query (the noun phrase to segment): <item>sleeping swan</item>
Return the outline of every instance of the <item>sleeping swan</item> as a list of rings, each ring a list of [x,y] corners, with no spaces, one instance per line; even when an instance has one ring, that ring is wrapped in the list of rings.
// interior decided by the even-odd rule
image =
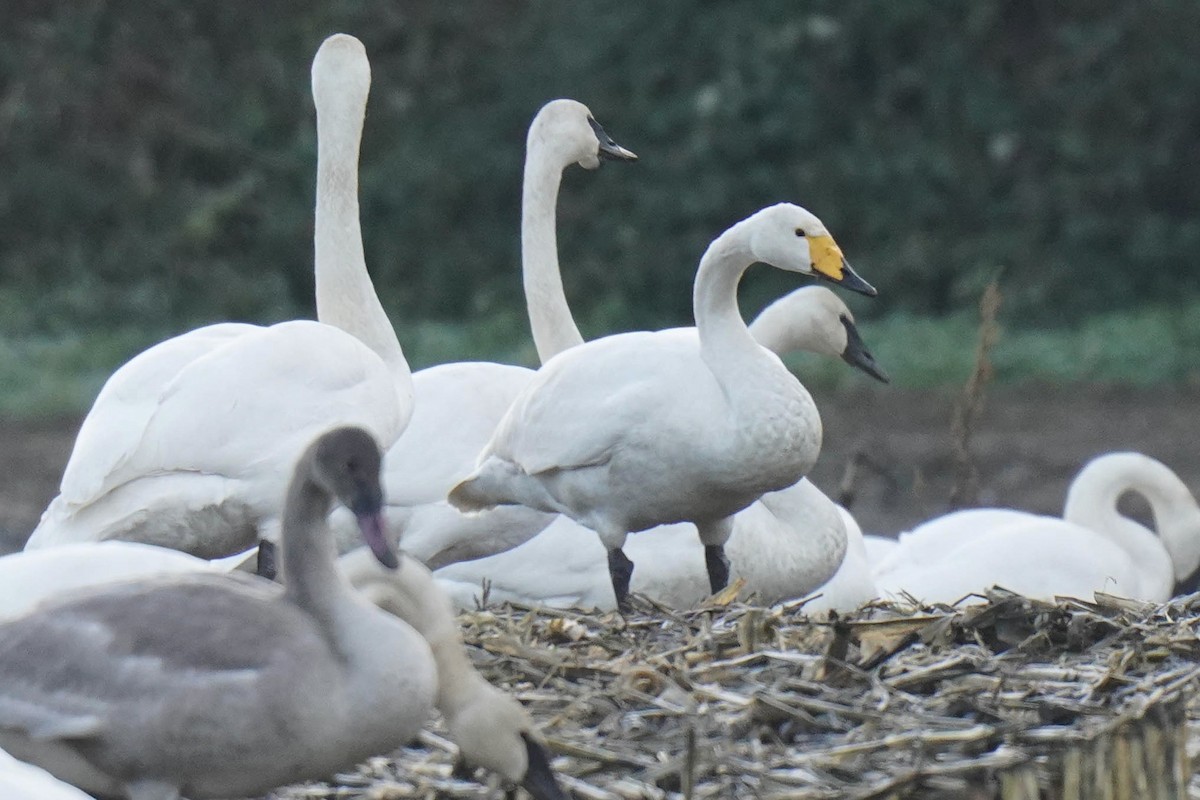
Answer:
[[[1191,492],[1167,466],[1142,454],[1127,452],[1100,455],[1083,467],[1069,488],[1062,519],[1003,509],[976,509],[959,511],[931,520],[900,536],[898,545],[875,569],[876,582],[882,595],[897,597],[906,593],[922,601],[951,603],[995,585],[1035,598],[1050,600],[1059,595],[1090,599],[1095,591],[1154,602],[1164,602],[1171,598],[1174,584],[1200,567],[1200,508]],[[1117,501],[1128,490],[1144,495],[1153,512],[1157,534],[1118,512]]]

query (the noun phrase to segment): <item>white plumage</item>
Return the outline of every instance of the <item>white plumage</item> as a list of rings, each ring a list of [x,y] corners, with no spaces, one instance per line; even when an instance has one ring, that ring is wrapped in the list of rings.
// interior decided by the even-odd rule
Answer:
[[[727,545],[732,577],[745,580],[744,593],[767,603],[800,597],[820,587],[837,571],[853,575],[859,582],[838,593],[840,610],[874,597],[868,568],[851,557],[836,505],[805,479],[793,486],[767,495],[735,515],[733,532]],[[445,567],[435,574],[460,607],[472,607],[486,579],[493,600],[517,600],[561,607],[614,608],[615,599],[603,547],[588,530],[561,515],[534,539],[507,553]],[[840,357],[878,379],[887,380],[860,339],[850,311],[834,293],[821,286],[809,286],[794,291],[765,308],[749,327],[757,342],[778,354],[793,350]],[[637,565],[631,589],[673,608],[689,608],[710,593],[704,554],[693,525],[681,523],[657,527],[628,539],[625,551]],[[695,336],[695,329],[679,329],[681,336]],[[861,541],[857,526],[850,517],[849,523]],[[503,528],[492,532],[503,537]]]
[[[473,469],[476,457],[513,400],[535,374],[529,368],[488,362],[456,362],[423,369],[413,375],[415,410],[407,429],[390,449],[384,466],[391,539],[401,542],[405,552],[433,568],[460,560],[481,557],[518,545],[543,529],[553,518],[531,509],[512,507],[472,516],[463,515],[446,503],[446,494]],[[522,271],[531,326],[540,357],[545,358],[582,341],[563,291],[556,241],[556,203],[563,171],[574,164],[594,170],[602,159],[635,160],[635,155],[614,142],[596,121],[587,107],[573,100],[561,99],[548,102],[535,116],[528,131],[522,206]],[[352,531],[343,512],[334,522],[344,542]]]
[[[1093,459],[1078,473],[1069,490],[1062,519],[1003,509],[962,510],[931,520],[900,536],[898,545],[875,568],[876,581],[882,596],[910,595],[922,601],[951,603],[995,585],[1032,597],[1050,600],[1059,595],[1090,599],[1095,591],[1161,603],[1171,598],[1174,584],[1200,567],[1200,508],[1191,492],[1167,466],[1138,453],[1109,453]],[[1128,490],[1143,495],[1153,511],[1157,533],[1120,514],[1116,502]]]
[[[762,495],[794,484],[812,467],[820,447],[820,420],[810,395],[774,354],[756,344],[738,313],[736,292],[742,273],[757,260],[803,274],[818,274],[870,294],[874,292],[846,266],[839,250],[817,217],[796,205],[782,204],[764,209],[718,237],[703,257],[695,283],[694,306],[699,337],[688,329],[611,336],[569,349],[549,361],[508,411],[479,460],[478,469],[451,492],[451,503],[467,511],[514,503],[565,514],[598,533],[607,550],[616,598],[623,602],[632,566],[621,551],[628,533],[672,522],[693,521],[705,546],[711,588],[721,588],[727,577],[721,550],[733,526],[729,517]]]
[[[282,493],[292,465],[314,435],[338,423],[361,426],[387,445],[400,435],[412,411],[411,378],[399,344],[367,275],[358,220],[357,187],[358,148],[370,79],[369,65],[360,42],[342,34],[326,41],[313,62],[313,92],[318,112],[319,151],[315,237],[318,312],[322,322],[299,320],[266,327],[229,323],[201,328],[162,343],[134,357],[109,378],[81,427],[57,496],[48,507],[27,546],[35,548],[89,540],[127,539],[169,546],[206,557],[228,555],[251,547],[258,538],[275,538]]]

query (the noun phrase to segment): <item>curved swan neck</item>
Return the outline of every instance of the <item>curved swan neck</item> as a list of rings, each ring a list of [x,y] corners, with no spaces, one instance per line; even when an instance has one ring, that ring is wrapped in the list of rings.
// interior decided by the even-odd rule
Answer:
[[[1067,496],[1063,516],[1069,521],[1106,533],[1113,528],[1112,521],[1122,517],[1116,505],[1124,491],[1135,491],[1144,496],[1151,508],[1157,532],[1171,558],[1176,578],[1181,580],[1200,567],[1200,506],[1185,484],[1166,466],[1148,457],[1133,453],[1116,453],[1095,459],[1084,467],[1072,483]]]
[[[283,514],[281,539],[282,559],[282,577],[286,598],[319,619],[331,621],[335,607],[343,592],[344,584],[335,566],[336,550],[333,538],[326,528],[326,518],[333,502],[330,495],[313,481],[310,473],[309,460],[304,459],[290,485]]]
[[[318,156],[314,240],[315,250],[315,286],[317,317],[320,321],[337,327],[356,337],[380,356],[399,378],[410,377],[410,371],[395,332],[379,299],[366,267],[360,224],[358,193],[359,150],[366,104],[366,92],[357,97],[348,91],[342,102],[317,103]]]
[[[696,325],[700,341],[701,356],[719,378],[727,369],[746,359],[761,359],[764,351],[751,335],[739,311],[737,292],[741,278],[755,259],[747,244],[744,222],[732,227],[712,242],[701,259],[694,285],[693,306]]]
[[[367,548],[360,547],[340,557],[338,567],[354,587],[374,604],[408,623],[429,643],[438,671],[438,708],[449,718],[468,705],[477,690],[472,679],[483,682],[470,663],[450,601],[436,584],[431,572],[408,553],[403,559],[399,569],[392,571],[380,566]]]
[[[563,170],[568,165],[552,162],[549,150],[542,140],[531,135],[528,141],[523,183],[522,206],[522,233],[521,237],[523,282],[532,333],[540,362],[544,363],[556,354],[582,343],[583,339],[573,318],[565,295],[558,256],[556,232],[556,206]]]

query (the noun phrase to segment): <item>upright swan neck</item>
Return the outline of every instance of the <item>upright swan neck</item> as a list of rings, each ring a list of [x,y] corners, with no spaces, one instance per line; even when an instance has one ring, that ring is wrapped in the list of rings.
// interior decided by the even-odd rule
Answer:
[[[326,518],[332,503],[331,496],[314,482],[306,458],[290,484],[283,514],[281,540],[283,576],[286,598],[318,619],[331,625],[338,602],[346,590],[335,565],[336,553],[334,540],[327,528]]]
[[[743,223],[731,228],[711,243],[701,260],[694,285],[693,300],[694,315],[700,341],[701,356],[719,379],[726,369],[746,359],[762,359],[763,351],[751,335],[739,311],[737,293],[738,286],[744,273],[755,260],[746,241],[745,227]]]
[[[313,76],[317,115],[318,150],[314,241],[315,249],[315,289],[318,320],[349,332],[378,354],[400,379],[411,381],[410,370],[392,326],[380,302],[366,267],[360,224],[358,196],[358,174],[359,150],[369,84],[369,67],[366,67],[366,85],[337,90],[318,91],[320,80],[333,80],[321,74],[322,62],[317,62]]]
[[[1200,506],[1185,484],[1168,467],[1153,459],[1137,453],[1114,453],[1095,459],[1084,467],[1072,483],[1067,496],[1063,516],[1067,520],[1101,532],[1109,532],[1118,521],[1132,523],[1120,514],[1117,505],[1120,496],[1127,491],[1136,491],[1145,497],[1151,508],[1157,532],[1171,558],[1176,579],[1181,581],[1200,567]]]
[[[533,337],[540,362],[544,363],[556,354],[582,343],[583,339],[572,316],[565,294],[561,276],[556,237],[556,206],[562,172],[569,165],[555,162],[549,147],[531,132],[527,145],[522,198],[522,263],[524,288]]]

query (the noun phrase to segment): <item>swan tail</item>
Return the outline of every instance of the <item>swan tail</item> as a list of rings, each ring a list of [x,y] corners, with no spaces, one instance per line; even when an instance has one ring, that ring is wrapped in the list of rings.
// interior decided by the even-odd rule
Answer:
[[[516,464],[495,458],[490,458],[451,490],[448,496],[449,503],[461,512],[474,513],[490,509],[500,505],[522,505],[544,511],[560,511],[540,482],[526,473]]]
[[[489,499],[487,494],[481,486],[483,482],[479,476],[473,476],[466,479],[457,484],[448,494],[448,501],[454,508],[464,513],[478,513],[494,507],[497,503]]]

